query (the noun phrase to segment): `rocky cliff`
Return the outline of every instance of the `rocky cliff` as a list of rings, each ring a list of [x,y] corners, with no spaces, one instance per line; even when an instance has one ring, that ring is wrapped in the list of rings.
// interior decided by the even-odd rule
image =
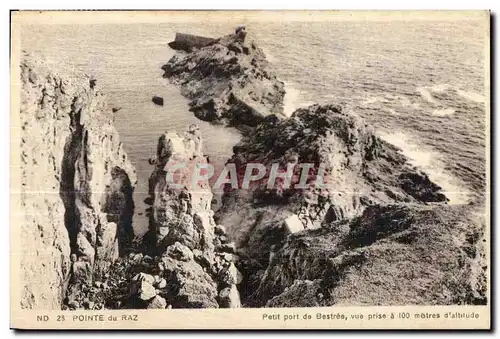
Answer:
[[[67,75],[51,71],[43,62],[25,55],[21,62],[20,152],[21,164],[19,171],[21,178],[20,199],[24,214],[21,224],[21,281],[22,289],[21,304],[22,308],[59,309],[67,292],[68,284],[91,280],[105,271],[118,256],[129,247],[132,235],[131,222],[133,210],[132,192],[136,181],[135,171],[128,160],[113,124],[113,113],[107,107],[102,93],[98,91],[96,81],[84,75]]]
[[[168,283],[168,290],[163,295],[172,307],[192,308],[217,307],[240,307],[239,296],[236,286],[239,282],[239,273],[233,263],[234,246],[227,243],[224,226],[216,226],[211,208],[212,194],[208,179],[197,181],[195,177],[208,162],[202,151],[202,139],[197,126],[192,124],[184,134],[167,133],[160,137],[157,149],[155,169],[150,179],[150,194],[153,199],[151,225],[151,230],[155,232],[156,252],[161,256],[158,265],[161,275]],[[184,166],[176,171],[172,168],[179,164]],[[167,175],[168,171],[175,173],[171,180]]]
[[[185,133],[168,132],[159,137],[156,155],[149,161],[155,166],[149,180],[150,229],[135,250],[112,266],[109,274],[96,286],[89,287],[89,295],[93,306],[111,308],[154,308],[158,309],[173,308],[236,308],[241,306],[239,293],[237,287],[242,278],[234,263],[235,255],[235,246],[229,240],[224,226],[215,224],[211,208],[212,192],[207,179],[195,180],[197,169],[206,166],[207,160],[202,151],[202,140],[197,125],[191,125]],[[84,300],[88,296],[82,295],[80,299]]]
[[[272,218],[281,213],[282,220],[286,215],[296,214],[300,229],[314,229],[333,221],[347,219],[360,214],[366,206],[399,202],[416,203],[445,203],[448,199],[440,192],[441,188],[429,180],[428,176],[410,164],[406,158],[398,149],[378,138],[368,126],[355,114],[343,111],[341,107],[334,105],[322,106],[315,105],[295,111],[289,119],[279,120],[271,116],[265,119],[251,134],[243,138],[242,142],[234,147],[235,152],[231,160],[236,166],[239,173],[244,173],[249,164],[263,164],[266,168],[266,175],[248,190],[235,190],[226,192],[225,203],[219,214],[222,223],[239,225],[236,229],[227,228],[239,245],[242,240],[236,233],[247,233],[247,229],[237,220],[238,216],[234,212],[234,204],[248,204],[248,210],[265,212],[272,206]],[[269,189],[268,182],[271,165],[277,163],[284,172],[289,165],[295,166],[289,188],[283,188],[278,179]],[[297,164],[311,164],[306,173],[305,188],[297,188],[302,176],[302,170]],[[320,174],[320,167],[324,168],[322,176],[323,188],[315,184]],[[238,211],[241,221],[254,219]],[[270,218],[261,216],[259,224],[266,222]],[[254,228],[256,224],[242,223]]]
[[[226,121],[233,125],[254,127],[246,130],[242,142],[234,147],[234,153],[230,162],[236,167],[238,189],[225,187],[221,206],[214,219],[226,226],[229,239],[235,242],[238,258],[236,265],[244,275],[239,288],[243,305],[277,307],[378,304],[470,304],[485,303],[486,289],[485,262],[481,239],[485,230],[476,206],[446,206],[448,200],[439,187],[423,172],[411,164],[399,149],[377,137],[373,130],[353,112],[347,112],[337,105],[315,105],[295,111],[289,119],[282,115],[283,84],[268,72],[265,56],[254,44],[245,42],[245,36],[237,33],[202,46],[187,48],[188,53],[175,55],[164,68],[165,76],[181,86],[182,93],[191,100],[191,108],[199,118],[212,121]],[[242,183],[246,173],[256,174],[255,165],[263,165],[266,173],[248,187]],[[288,177],[281,177],[269,184],[271,169],[277,164],[280,175],[291,169]]]
[[[362,215],[344,223],[338,221],[316,231],[307,231],[288,238],[273,253],[260,285],[253,296],[255,303],[270,307],[295,307],[340,305],[351,306],[376,305],[443,305],[486,304],[487,292],[486,266],[483,211],[477,206],[443,206],[433,207],[418,205],[398,205],[368,207]]]
[[[483,247],[485,227],[480,205],[448,206],[440,187],[414,165],[394,146],[380,139],[362,119],[336,105],[315,105],[295,111],[290,118],[283,115],[283,85],[270,70],[263,51],[247,38],[242,27],[235,34],[203,42],[203,46],[181,45],[188,53],[175,55],[162,69],[190,100],[191,109],[200,119],[237,125],[246,131],[228,163],[234,165],[238,188],[224,186],[221,204],[214,213],[212,206],[213,192],[207,179],[196,180],[196,175],[206,173],[207,158],[203,153],[202,139],[196,125],[192,125],[183,133],[165,132],[158,140],[155,156],[149,161],[154,167],[149,180],[150,230],[140,241],[132,244],[132,194],[136,179],[113,125],[113,116],[94,80],[84,76],[65,76],[50,71],[43,63],[26,57],[21,64],[21,208],[25,213],[21,224],[22,248],[22,306],[26,308],[61,308],[70,309],[280,307],[351,305],[450,304],[486,304],[486,261]],[[243,178],[255,164],[266,169],[261,178],[245,188]],[[273,167],[277,165],[281,177],[269,183]]]
[[[184,54],[177,54],[162,68],[165,72],[164,76],[170,79],[172,83],[180,85],[182,94],[190,100],[190,109],[199,119],[216,122],[222,122],[238,126],[245,125],[254,126],[267,116],[273,114],[277,116],[283,116],[284,83],[279,81],[270,67],[262,50],[253,42],[240,33],[232,34],[218,39],[204,47],[198,48],[190,48],[191,52]]]
[[[227,226],[229,236],[236,244],[240,258],[238,265],[244,276],[242,295],[246,306],[262,306],[273,297],[280,294],[297,280],[303,281],[294,289],[303,291],[318,278],[337,256],[351,256],[355,248],[367,246],[379,241],[385,244],[384,250],[377,252],[387,264],[386,271],[406,266],[421,265],[417,254],[405,255],[390,259],[391,248],[396,252],[406,251],[398,244],[386,244],[388,234],[412,229],[415,237],[432,237],[414,246],[427,245],[432,248],[418,248],[419,254],[431,249],[439,243],[430,232],[438,232],[440,237],[445,237],[447,226],[452,229],[460,244],[455,241],[444,243],[448,258],[441,262],[435,261],[433,269],[445,274],[445,265],[461,265],[463,254],[475,262],[477,255],[476,246],[483,231],[479,226],[469,231],[459,219],[449,219],[466,213],[467,207],[456,210],[445,207],[447,200],[439,186],[429,180],[428,176],[409,163],[400,150],[378,138],[360,118],[336,105],[314,106],[297,110],[289,119],[283,120],[269,116],[234,148],[235,153],[230,161],[236,165],[240,176],[250,164],[264,164],[269,174],[271,165],[278,163],[284,172],[288,165],[311,163],[305,189],[298,188],[303,172],[295,170],[290,177],[291,186],[286,189],[279,180],[269,187],[267,174],[248,189],[226,190],[222,208],[217,212],[216,220]],[[414,287],[410,281],[400,279],[385,287],[393,291]],[[456,273],[475,281],[474,272],[481,269],[479,264],[471,264],[471,267]],[[474,299],[456,296],[435,298],[436,302],[451,303],[453,298],[468,303]],[[431,290],[425,290],[415,303],[431,302],[435,296]],[[367,287],[366,303],[377,303],[375,293]],[[284,294],[280,302],[275,300],[270,304],[291,306],[293,302],[285,302],[288,294]],[[320,167],[324,167],[322,188],[316,185]],[[378,280],[374,271],[367,271],[366,281]],[[307,246],[295,241],[295,237],[310,238]],[[355,246],[337,245],[338,241],[360,243]],[[383,207],[399,204],[403,212],[396,208],[385,211]],[[393,232],[391,222],[402,227]],[[347,232],[350,240],[342,238],[342,230]],[[356,229],[358,223],[362,223],[367,230]],[[353,270],[359,266],[355,260],[349,269]],[[425,217],[431,217],[428,225],[424,225]],[[308,250],[318,245],[322,250]],[[346,282],[346,289],[353,287]],[[330,304],[339,302],[329,300]],[[374,237],[373,241],[365,238]],[[474,239],[469,242],[463,239]]]

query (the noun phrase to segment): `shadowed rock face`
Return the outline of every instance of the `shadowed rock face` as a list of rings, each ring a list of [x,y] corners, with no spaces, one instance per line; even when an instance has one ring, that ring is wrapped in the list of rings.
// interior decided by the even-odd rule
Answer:
[[[118,227],[118,239],[120,256],[124,254],[132,247],[132,243],[134,236],[132,225],[132,220],[134,212],[134,203],[132,199],[133,187],[129,177],[126,171],[119,167],[114,167],[111,172],[111,181],[109,185],[107,185],[104,197],[105,201],[102,205],[102,212],[106,213],[108,222],[115,223]]]
[[[194,49],[188,54],[177,54],[162,68],[165,72],[164,76],[170,79],[172,83],[180,85],[182,94],[190,100],[190,109],[199,118],[207,121],[222,122],[237,126],[242,125],[255,126],[265,117],[272,114],[279,116],[283,114],[284,83],[278,80],[276,76],[270,69],[264,53],[254,42],[246,40],[235,34],[222,37],[205,47]]]
[[[113,126],[113,116],[102,95],[96,88],[96,82],[83,75],[62,75],[51,71],[43,62],[30,57],[24,57],[21,62],[21,107],[20,112],[21,134],[21,196],[21,208],[24,214],[20,221],[21,233],[21,281],[24,287],[21,302],[22,308],[59,309],[69,281],[88,280],[105,270],[117,258],[120,246],[119,234],[131,232],[129,215],[133,212],[132,192],[136,181],[135,172],[123,149],[117,133]],[[121,203],[110,203],[119,199]]]

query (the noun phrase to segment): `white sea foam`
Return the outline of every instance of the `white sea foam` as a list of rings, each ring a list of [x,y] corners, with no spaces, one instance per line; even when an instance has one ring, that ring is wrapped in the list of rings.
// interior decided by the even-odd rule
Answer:
[[[457,93],[464,98],[470,101],[481,103],[484,103],[485,101],[485,97],[482,95],[474,92],[459,90],[457,90]]]
[[[436,92],[439,93],[443,92],[447,90],[455,90],[458,95],[467,100],[480,103],[485,103],[485,97],[478,93],[470,91],[466,91],[453,86],[449,84],[437,84],[439,85],[427,86],[422,86],[417,88],[417,90],[421,95],[424,99],[433,104],[437,104],[437,102],[432,96],[432,92]]]
[[[437,93],[441,93],[447,90],[453,89],[453,86],[452,86],[448,84],[437,84],[437,85],[417,87],[417,90],[424,99],[430,103],[437,105],[440,103],[432,96],[433,92]]]
[[[434,98],[429,90],[429,87],[428,87],[422,86],[424,87],[418,87],[417,90],[424,99],[430,103],[434,104],[438,104],[438,103]]]
[[[428,89],[434,92],[443,92],[445,91],[453,88],[454,87],[448,84],[437,84],[439,85],[435,85],[428,87]]]
[[[285,87],[286,93],[284,99],[284,114],[289,118],[295,110],[299,108],[307,107],[315,103],[312,102],[304,101],[301,96],[301,92],[294,87],[291,83],[285,81]]]
[[[368,105],[379,102],[384,100],[384,98],[375,96],[371,97],[369,97],[365,99],[362,103],[362,105]]]
[[[408,134],[400,132],[378,132],[379,136],[386,141],[400,148],[405,156],[409,158],[411,164],[420,168],[427,173],[430,179],[437,184],[442,187],[444,193],[450,201],[449,204],[464,204],[469,202],[470,193],[461,182],[445,169],[445,165],[440,159],[439,153],[428,148],[425,148],[417,144],[418,139]]]
[[[404,96],[398,96],[398,98],[400,102],[401,105],[406,108],[418,109],[420,108],[420,104],[416,102],[412,102],[408,97]]]
[[[438,116],[447,116],[451,115],[455,113],[455,110],[451,108],[445,108],[441,109],[437,109],[432,112],[433,115]]]
[[[272,55],[268,49],[261,46],[260,47],[263,51],[266,57],[267,61],[271,62],[269,63],[274,63],[278,61],[278,57],[277,59],[274,55]]]

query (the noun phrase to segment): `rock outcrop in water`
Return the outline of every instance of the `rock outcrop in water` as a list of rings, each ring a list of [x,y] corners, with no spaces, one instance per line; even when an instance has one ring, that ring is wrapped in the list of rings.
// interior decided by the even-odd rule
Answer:
[[[283,82],[279,81],[270,68],[263,51],[253,42],[246,39],[240,34],[231,34],[218,39],[201,48],[192,48],[192,52],[185,54],[177,54],[162,68],[165,72],[164,76],[170,79],[172,83],[180,85],[182,94],[190,100],[190,109],[199,119],[216,122],[223,122],[233,125],[244,125],[255,126],[265,117],[270,115],[283,116],[283,101],[285,93]]]
[[[113,124],[113,113],[107,108],[103,95],[97,90],[93,81],[88,76],[64,75],[53,72],[42,62],[27,56],[21,60],[20,154],[21,166],[20,208],[24,213],[20,222],[21,275],[20,280],[22,287],[21,306],[25,308],[44,309],[60,309],[68,287],[83,282],[91,283],[93,278],[102,274],[118,256],[130,246],[132,234],[131,221],[133,210],[132,192],[136,181],[135,172],[126,155]]]
[[[461,302],[474,303],[484,299],[484,284],[482,266],[478,263],[478,241],[483,231],[480,226],[468,229],[458,216],[466,215],[467,206],[457,210],[446,206],[447,199],[441,192],[441,188],[429,180],[428,176],[410,164],[400,150],[378,138],[361,119],[335,105],[313,106],[298,110],[286,121],[270,116],[236,146],[232,161],[241,175],[251,163],[263,164],[269,169],[273,163],[279,163],[283,171],[291,164],[312,164],[307,181],[308,189],[296,188],[301,178],[301,170],[293,172],[290,188],[284,188],[279,180],[268,189],[268,174],[247,190],[226,190],[222,209],[218,211],[216,220],[227,226],[229,236],[237,244],[239,259],[238,266],[245,275],[241,291],[245,306],[292,306],[296,301],[298,306],[311,302],[315,305],[317,298],[298,297],[300,293],[320,293],[325,300],[321,305],[354,302],[368,304],[382,303],[377,297],[380,275],[408,266],[426,268],[421,275],[402,269],[400,279],[386,278],[392,283],[383,285],[394,297],[387,301],[395,304],[407,297],[407,301],[420,304]],[[447,259],[436,260],[433,267],[420,262],[419,253],[439,253],[437,246],[442,241]],[[449,274],[460,274],[463,279],[452,293],[446,290],[447,265],[457,265],[457,270]],[[347,290],[356,288],[345,279],[367,279],[365,291],[351,291],[352,295],[341,301],[334,293],[347,294]],[[419,292],[412,291],[422,282],[412,283],[410,274],[415,274],[416,279],[436,279],[432,287],[426,282]],[[376,269],[360,271],[360,262],[371,262],[381,266],[379,274]],[[324,187],[318,189],[315,185],[320,166],[324,166]],[[337,261],[333,277],[323,278],[323,272]],[[460,296],[458,290],[470,282],[468,297]],[[470,267],[459,268],[465,257],[471,262]],[[361,253],[374,254],[367,261]],[[447,233],[452,237],[445,242],[441,240]],[[293,298],[303,299],[302,303]]]
[[[315,105],[298,110],[288,119],[282,121],[271,116],[267,118],[248,136],[237,145],[232,160],[235,164],[239,173],[244,173],[248,164],[256,163],[265,165],[267,169],[266,174],[249,192],[239,190],[229,193],[226,197],[226,210],[234,210],[231,201],[241,203],[240,195],[245,195],[244,201],[250,202],[253,210],[275,205],[278,210],[285,209],[294,214],[301,220],[304,229],[312,229],[320,227],[322,223],[346,219],[359,215],[366,206],[399,202],[412,203],[445,203],[448,199],[440,192],[441,188],[429,180],[427,175],[408,163],[406,158],[398,149],[378,138],[373,132],[359,117],[343,111],[341,107],[334,105],[319,106]],[[296,165],[289,189],[283,189],[277,181],[271,189],[267,188],[271,164],[278,164],[284,172],[289,164],[311,164],[306,183],[307,189],[295,188],[301,179],[301,168]],[[321,166],[324,166],[323,181],[325,187],[319,188],[315,185]],[[223,220],[228,216],[222,213]]]
[[[187,52],[191,52],[195,49],[205,47],[215,42],[215,39],[207,37],[198,36],[189,34],[180,33],[176,33],[175,39],[167,45],[173,49],[185,51]]]

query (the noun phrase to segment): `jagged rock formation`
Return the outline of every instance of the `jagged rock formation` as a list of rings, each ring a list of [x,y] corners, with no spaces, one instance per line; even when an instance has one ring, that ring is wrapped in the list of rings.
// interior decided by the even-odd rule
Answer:
[[[246,34],[244,30],[239,30],[237,34],[228,35],[218,39],[201,48],[193,48],[189,54],[177,54],[162,68],[165,72],[164,77],[170,78],[171,82],[181,86],[181,93],[190,100],[190,109],[199,119],[216,122],[223,122],[235,125],[245,125],[254,126],[265,117],[272,114],[281,117],[283,113],[284,83],[278,80],[275,74],[271,71],[263,51],[252,41],[245,39]]]
[[[307,231],[287,238],[275,253],[253,298],[255,303],[269,307],[297,307],[343,305],[347,306],[378,305],[429,305],[486,304],[487,293],[484,222],[481,212],[470,206],[445,206],[433,207],[418,205],[400,205],[382,206],[378,205],[367,208],[364,213],[348,222],[331,223],[328,227],[313,231]]]
[[[135,171],[128,160],[113,124],[113,113],[107,108],[103,95],[97,90],[95,81],[84,75],[63,75],[51,71],[43,62],[26,55],[21,62],[21,92],[20,127],[21,175],[20,207],[24,214],[21,223],[21,273],[20,282],[22,286],[21,307],[26,308],[49,309],[60,309],[69,282],[87,281],[105,271],[109,266],[129,244],[132,235],[131,220],[133,209],[132,192],[136,181]]]
[[[191,109],[201,119],[212,121],[226,121],[235,126],[249,125],[254,127],[235,148],[231,161],[236,167],[239,189],[231,190],[226,187],[222,205],[214,219],[227,226],[228,237],[234,242],[239,259],[236,263],[243,273],[240,292],[244,306],[323,306],[335,304],[448,304],[485,302],[485,278],[479,243],[483,230],[480,224],[468,229],[460,218],[466,218],[469,207],[449,207],[440,187],[431,181],[427,175],[411,164],[399,149],[378,138],[360,118],[336,105],[314,106],[297,110],[288,120],[282,116],[282,84],[262,71],[266,64],[264,54],[252,43],[246,43],[244,27],[241,32],[200,46],[187,48],[189,54],[175,55],[164,68],[165,76],[181,86],[182,93],[191,100]],[[246,189],[241,186],[244,176],[251,164],[265,165],[266,175]],[[281,178],[268,185],[272,164],[279,164],[281,173],[296,166],[288,178]],[[438,256],[439,243],[444,245],[445,259],[429,259],[428,253]],[[297,164],[312,164],[306,176]],[[355,287],[353,281],[360,281],[361,291]],[[319,187],[316,182],[321,178],[325,185]],[[290,187],[285,187],[288,180],[292,183]]]
[[[217,235],[211,207],[212,193],[207,179],[198,181],[193,177],[197,172],[196,167],[206,165],[207,161],[202,152],[202,140],[197,126],[192,125],[183,135],[168,133],[159,138],[156,159],[156,166],[150,180],[150,193],[153,198],[152,230],[155,230],[157,249],[161,255],[159,267],[163,277],[167,280],[169,291],[166,296],[168,303],[174,307],[192,308],[211,307],[239,307],[239,297],[236,287],[239,273],[234,266],[230,246],[223,246],[227,241],[224,228],[219,226]],[[177,163],[185,166],[174,172],[173,181],[168,181],[167,174]],[[180,187],[173,187],[173,183]]]
[[[181,134],[169,132],[159,138],[156,157],[150,161],[155,167],[149,182],[149,190],[152,209],[150,216],[150,232],[142,239],[146,243],[136,249],[144,248],[146,253],[131,253],[128,258],[124,258],[112,268],[112,272],[119,271],[118,277],[115,273],[108,285],[113,285],[110,291],[102,290],[94,292],[107,308],[197,308],[240,307],[240,298],[237,287],[241,280],[241,274],[235,267],[234,244],[230,244],[224,226],[215,224],[211,208],[212,192],[207,180],[193,181],[193,176],[196,172],[196,167],[206,165],[207,161],[202,152],[202,141],[197,125],[191,125],[185,133]]]
[[[274,250],[288,234],[320,228],[333,222],[341,222],[362,214],[364,209],[369,206],[399,203],[442,204],[447,202],[447,198],[440,192],[441,188],[429,180],[427,175],[408,163],[406,158],[398,149],[378,138],[364,122],[356,116],[335,105],[313,106],[297,110],[288,120],[281,120],[272,116],[265,118],[261,124],[235,148],[235,153],[231,161],[236,165],[239,174],[244,173],[248,164],[257,163],[267,166],[266,175],[247,190],[227,191],[222,209],[218,212],[217,221],[227,226],[230,237],[235,243],[241,258],[239,265],[248,278],[242,285],[247,290],[266,290],[262,285],[269,275],[267,267],[272,260]],[[271,188],[267,187],[272,163],[278,163],[284,171],[288,165],[309,163],[313,165],[306,177],[306,189],[297,188],[302,176],[300,169],[293,172],[290,188],[283,188],[283,181],[277,181]],[[324,187],[319,188],[315,185],[320,173],[321,165],[325,168],[323,177]],[[245,295],[249,303],[254,302],[255,296]]]
[[[267,169],[265,176],[251,187],[250,191],[240,190],[227,193],[225,206],[220,213],[221,222],[227,225],[238,224],[240,228],[234,232],[242,232],[241,226],[231,212],[236,204],[248,202],[253,211],[266,210],[273,204],[273,215],[294,213],[302,221],[303,227],[308,229],[320,227],[322,223],[345,219],[359,215],[366,206],[399,202],[445,203],[447,199],[440,191],[440,187],[429,180],[427,175],[408,163],[406,157],[400,153],[398,149],[378,138],[363,121],[351,113],[344,112],[339,106],[331,105],[323,106],[313,105],[308,108],[297,110],[289,119],[281,121],[271,116],[267,118],[248,136],[236,147],[232,160],[241,175],[249,164],[256,163],[265,165]],[[289,164],[312,164],[305,181],[307,189],[295,188],[301,181],[302,171],[297,165],[292,175],[290,188],[284,190],[278,179],[271,189],[267,188],[271,164],[279,164],[281,169],[285,170]],[[319,189],[316,185],[322,163],[325,169],[323,176],[324,187]],[[242,220],[253,219],[239,211]]]
[[[194,48],[199,48],[204,47],[210,44],[214,43],[215,39],[211,38],[198,36],[189,34],[180,33],[176,33],[175,39],[167,45],[173,49],[178,50],[182,50],[188,52],[192,52]]]

